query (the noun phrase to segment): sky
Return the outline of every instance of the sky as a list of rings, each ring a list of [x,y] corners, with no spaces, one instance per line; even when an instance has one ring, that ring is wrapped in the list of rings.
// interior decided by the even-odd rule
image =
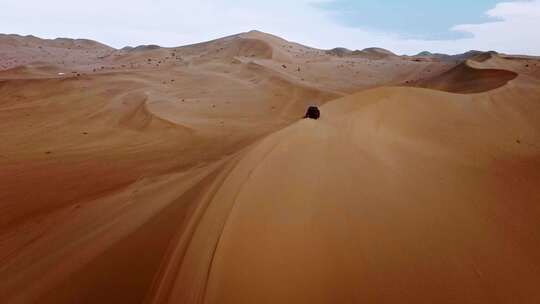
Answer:
[[[205,41],[254,29],[274,34],[289,40],[324,49],[343,47],[351,49],[362,49],[368,47],[382,47],[398,53],[412,55],[424,50],[452,54],[461,53],[470,50],[493,50],[505,53],[517,54],[540,55],[540,0],[501,1],[493,0],[459,0],[447,1],[437,0],[277,0],[268,1],[248,0],[94,0],[90,1],[70,0],[0,0],[0,32],[51,38],[61,37],[94,39],[117,48],[129,45],[154,44],[170,47]]]

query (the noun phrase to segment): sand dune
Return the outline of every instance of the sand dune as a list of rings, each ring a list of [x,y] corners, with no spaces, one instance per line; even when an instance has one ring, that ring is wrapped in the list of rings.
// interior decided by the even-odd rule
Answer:
[[[391,58],[396,56],[395,54],[388,50],[380,48],[366,48],[366,49],[359,51],[354,51],[351,55],[364,57],[370,59],[378,60]]]
[[[376,57],[314,49],[257,31],[253,31],[198,44],[174,48],[144,47],[118,50],[87,40],[44,40],[34,37],[0,36],[0,278],[0,297],[3,303],[523,303],[539,303],[540,258],[537,233],[540,214],[540,63],[537,58],[477,52],[460,61],[434,57],[426,61],[373,49],[364,50]],[[301,120],[307,105],[321,105],[321,120]]]
[[[209,303],[293,302],[298,303],[372,302],[397,304],[405,299],[417,303],[488,303],[492,301],[530,303],[540,300],[536,286],[540,279],[536,262],[540,257],[540,250],[534,243],[539,212],[536,202],[540,201],[539,181],[538,135],[529,132],[538,128],[538,105],[535,100],[522,99],[514,104],[499,101],[499,106],[516,110],[518,114],[486,109],[487,98],[498,99],[499,94],[467,98],[416,89],[393,88],[370,91],[332,102],[323,108],[324,118],[320,121],[302,121],[264,140],[245,161],[252,171],[237,186],[235,199],[214,253],[204,299]],[[526,113],[523,108],[534,109],[536,114]],[[182,302],[173,297],[169,303]],[[511,131],[505,128],[509,125],[516,126]]]
[[[510,81],[516,78],[518,74],[509,70],[486,68],[478,67],[474,67],[470,61],[466,61],[453,68],[450,70],[432,78],[426,79],[415,84],[415,85],[423,87],[441,90],[449,92],[460,93],[476,93],[488,91],[504,86]]]

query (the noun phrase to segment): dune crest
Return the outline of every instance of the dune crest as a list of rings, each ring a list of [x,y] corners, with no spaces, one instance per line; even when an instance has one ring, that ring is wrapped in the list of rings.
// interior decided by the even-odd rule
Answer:
[[[501,60],[498,56],[492,53],[485,53],[476,56],[437,76],[427,79],[421,81],[415,85],[422,87],[436,89],[449,92],[458,93],[478,93],[496,89],[505,85],[510,81],[518,77],[518,73],[505,69],[503,64],[500,69],[494,68],[484,67],[484,64],[490,61]]]
[[[412,88],[375,89],[334,101],[322,107],[323,116],[320,121],[303,120],[266,138],[247,152],[227,177],[215,194],[208,208],[221,208],[221,223],[210,210],[199,228],[201,242],[214,235],[215,239],[208,247],[193,245],[191,255],[207,262],[190,262],[180,266],[169,297],[161,297],[159,303],[249,303],[270,300],[274,302],[316,303],[369,301],[395,303],[401,301],[405,292],[409,301],[432,303],[450,303],[457,300],[462,303],[475,303],[499,299],[504,302],[518,301],[528,303],[540,298],[535,285],[540,278],[528,257],[540,257],[540,249],[529,242],[535,231],[536,206],[540,193],[534,190],[540,178],[535,168],[539,168],[538,135],[531,133],[517,144],[515,138],[540,127],[538,105],[532,97],[540,90],[521,87],[470,97]],[[501,228],[514,221],[520,222],[519,241],[512,249],[503,250],[512,236],[499,233]],[[524,281],[508,281],[508,273],[521,272]],[[487,100],[497,100],[500,108],[488,110],[484,106]],[[190,278],[200,273],[209,273],[194,283]],[[206,225],[223,227],[210,233]],[[519,207],[512,208],[507,204],[510,197]],[[487,293],[481,286],[486,284],[493,286]],[[516,94],[520,99],[499,99]],[[506,125],[522,126],[510,131]],[[205,269],[185,270],[196,265]],[[516,175],[528,178],[512,180]]]

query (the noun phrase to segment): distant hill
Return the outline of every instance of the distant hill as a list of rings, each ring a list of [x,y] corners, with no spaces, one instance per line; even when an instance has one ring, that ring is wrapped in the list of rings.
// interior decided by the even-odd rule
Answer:
[[[121,51],[133,52],[142,51],[153,50],[162,48],[160,47],[162,46],[150,44],[152,45],[140,45],[135,47],[127,46],[121,49]]]
[[[353,51],[343,47],[339,47],[326,51],[326,54],[340,57],[354,56],[355,57],[364,57],[370,59],[376,59],[374,60],[384,59],[390,57],[397,57],[397,55],[390,51],[382,48],[378,48],[374,47],[368,48],[361,50],[357,50]]]
[[[346,48],[340,47],[339,47],[329,50],[326,51],[326,54],[340,57],[349,56],[353,53],[353,51]]]
[[[440,53],[432,53],[428,51],[425,51],[421,52],[414,56],[411,57],[415,58],[429,58],[442,60],[447,61],[462,61],[473,58],[473,57],[484,54],[487,52],[478,51],[476,50],[472,50],[467,52],[459,54],[453,55],[444,54]],[[491,51],[486,53],[489,53],[497,54],[497,52],[492,51]]]
[[[381,48],[373,47],[369,47],[371,48],[366,48],[362,50],[357,50],[353,52],[352,53],[353,56],[358,56],[376,60],[385,59],[391,57],[396,57],[398,56],[394,53],[388,50]]]

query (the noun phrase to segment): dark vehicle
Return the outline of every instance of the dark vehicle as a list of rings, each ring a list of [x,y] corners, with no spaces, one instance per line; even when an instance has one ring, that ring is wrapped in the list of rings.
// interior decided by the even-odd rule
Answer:
[[[318,108],[319,107],[314,106],[310,106],[307,111],[304,117],[305,118],[314,119],[316,120],[320,118],[320,112]]]

